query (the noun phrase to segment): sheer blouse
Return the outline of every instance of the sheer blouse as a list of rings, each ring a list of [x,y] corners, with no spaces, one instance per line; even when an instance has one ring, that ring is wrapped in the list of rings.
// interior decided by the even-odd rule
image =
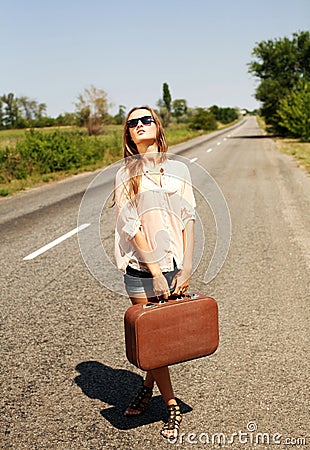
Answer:
[[[115,231],[115,259],[118,268],[124,272],[128,264],[134,268],[141,270],[148,270],[145,264],[141,259],[133,239],[139,229],[143,232],[152,252],[150,256],[150,261],[157,261],[162,271],[169,271],[173,270],[175,260],[177,267],[182,269],[183,259],[183,231],[188,220],[195,220],[195,208],[196,204],[192,187],[190,174],[187,166],[182,162],[168,159],[163,163],[159,165],[154,169],[144,164],[143,169],[139,194],[132,199],[128,199],[126,184],[129,179],[128,171],[124,165],[118,170],[115,180],[115,201],[117,208],[117,215]]]

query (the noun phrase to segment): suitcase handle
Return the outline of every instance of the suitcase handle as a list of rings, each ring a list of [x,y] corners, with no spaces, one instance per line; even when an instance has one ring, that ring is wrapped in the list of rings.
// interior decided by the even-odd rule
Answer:
[[[177,297],[169,297],[169,300],[176,301],[183,300],[186,296],[190,301],[199,297],[199,294],[193,293],[187,293],[189,294],[184,294],[180,295]],[[145,304],[141,305],[143,309],[147,309],[157,307],[162,304],[164,304],[168,302],[168,300],[161,300],[157,303],[153,303],[149,302]]]
[[[171,296],[170,295],[169,300],[174,300],[178,301],[179,300],[184,300],[182,299],[187,298],[189,300],[197,299],[199,296],[199,294],[195,293],[183,293],[185,294],[180,294],[176,297]]]
[[[190,299],[195,299],[199,297],[199,294],[194,293],[190,293],[185,295]]]
[[[153,303],[145,303],[147,304],[143,304],[142,307],[144,309],[148,309],[153,307],[157,307],[157,304]]]

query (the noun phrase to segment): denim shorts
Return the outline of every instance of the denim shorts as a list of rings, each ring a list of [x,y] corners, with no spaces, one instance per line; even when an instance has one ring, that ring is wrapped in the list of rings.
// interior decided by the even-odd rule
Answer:
[[[126,272],[124,275],[124,280],[126,291],[130,294],[144,293],[150,296],[155,296],[153,289],[153,278],[149,272],[145,272],[134,269],[127,265]],[[162,272],[166,279],[169,287],[174,277],[179,270],[174,262],[174,270],[167,272]],[[172,293],[174,289],[174,285],[170,290],[170,293]]]

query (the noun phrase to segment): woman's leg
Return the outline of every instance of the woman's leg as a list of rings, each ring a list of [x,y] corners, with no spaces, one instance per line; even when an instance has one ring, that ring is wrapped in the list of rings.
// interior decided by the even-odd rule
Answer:
[[[170,377],[169,368],[167,367],[161,367],[163,368],[154,369],[151,371],[153,379],[155,380],[158,387],[165,402],[168,406],[174,404],[176,404],[176,402],[172,386]]]
[[[130,301],[131,299],[132,304],[145,304],[149,301],[147,297],[143,294],[143,295],[132,297],[134,296],[130,296]],[[144,385],[152,389],[153,389],[154,385],[154,380],[155,382],[153,375],[151,371],[149,371],[146,373],[146,377],[144,381]]]
[[[155,381],[157,385],[165,402],[168,406],[176,403],[171,382],[170,375],[168,367],[164,367],[162,368],[154,369],[147,372],[144,382],[144,386],[146,386],[152,389],[154,385]],[[130,296],[132,304],[145,304],[150,300],[145,296]],[[128,407],[126,410],[125,414],[138,414],[141,412]]]

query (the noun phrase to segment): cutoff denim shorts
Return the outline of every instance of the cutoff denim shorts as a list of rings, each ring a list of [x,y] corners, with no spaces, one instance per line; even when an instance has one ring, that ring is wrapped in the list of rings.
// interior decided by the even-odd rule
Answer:
[[[144,293],[148,294],[148,296],[156,296],[153,292],[153,278],[149,272],[144,272],[133,268],[127,265],[126,272],[124,275],[124,281],[126,290],[129,294]],[[167,281],[169,287],[174,277],[179,270],[174,261],[174,270],[167,272],[162,272]],[[174,285],[170,290],[170,293],[172,293],[174,289]]]

